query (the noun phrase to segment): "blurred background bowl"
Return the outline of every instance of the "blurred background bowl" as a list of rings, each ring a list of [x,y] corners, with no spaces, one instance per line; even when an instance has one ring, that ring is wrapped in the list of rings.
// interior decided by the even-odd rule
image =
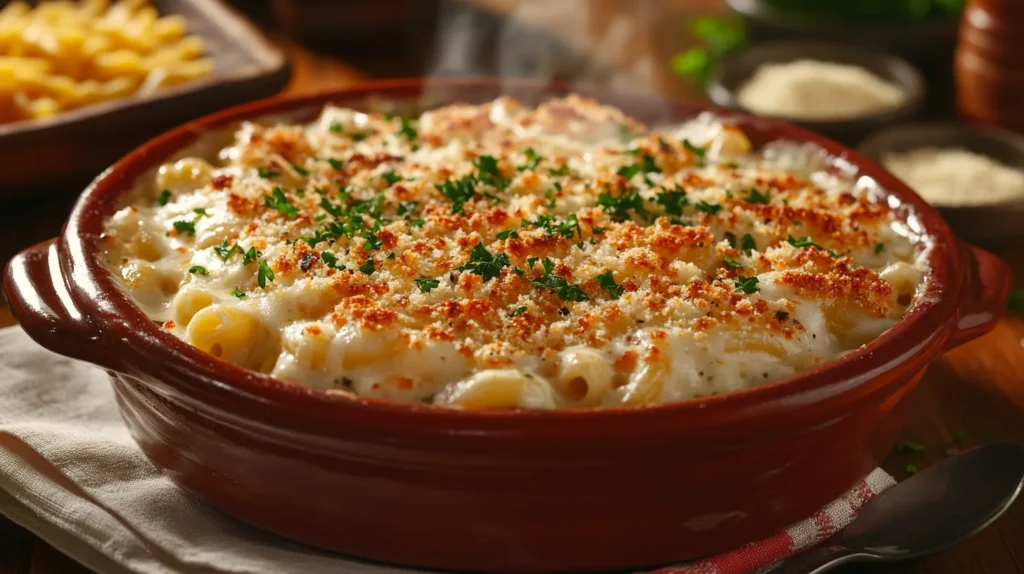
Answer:
[[[853,0],[725,0],[730,10],[742,19],[750,39],[754,43],[763,42],[813,40],[855,46],[892,53],[910,62],[920,70],[925,77],[932,95],[926,104],[930,116],[953,118],[954,109],[952,66],[962,1],[954,0],[945,2],[924,0],[913,2],[890,0],[868,2]]]
[[[861,67],[898,86],[906,95],[905,101],[893,110],[858,117],[824,121],[788,117],[784,119],[851,146],[856,144],[869,134],[891,124],[916,118],[921,112],[927,92],[926,84],[919,71],[907,61],[892,55],[858,47],[812,42],[789,42],[781,43],[758,44],[727,56],[718,66],[714,77],[708,86],[708,96],[717,105],[754,114],[740,104],[737,93],[762,65],[786,63],[802,59],[812,59]]]
[[[923,147],[950,148],[960,148],[986,156],[1018,169],[1024,168],[1024,136],[1003,129],[952,123],[925,123],[895,126],[868,137],[857,149],[861,154],[881,165],[885,154],[904,152]],[[1024,236],[1024,201],[964,206],[935,206],[958,235],[962,238],[975,243],[988,244],[1009,238]]]

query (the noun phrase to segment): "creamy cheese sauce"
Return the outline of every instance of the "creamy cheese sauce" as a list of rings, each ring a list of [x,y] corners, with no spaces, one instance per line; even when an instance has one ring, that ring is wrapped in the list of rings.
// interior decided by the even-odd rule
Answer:
[[[482,105],[451,105],[409,120],[327,106],[311,125],[245,123],[220,153],[170,162],[140,183],[129,204],[109,219],[104,237],[108,264],[143,311],[176,336],[215,356],[295,383],[336,392],[470,408],[558,408],[656,404],[733,391],[786,377],[858,348],[895,324],[919,294],[927,271],[915,256],[915,247],[885,198],[874,197],[814,146],[779,141],[755,151],[742,131],[709,115],[663,132],[652,131],[620,111],[574,95],[530,109],[507,97]]]

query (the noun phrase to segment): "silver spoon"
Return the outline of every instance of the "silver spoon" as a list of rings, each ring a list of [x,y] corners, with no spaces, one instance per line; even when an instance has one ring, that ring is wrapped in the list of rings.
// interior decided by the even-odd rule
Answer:
[[[863,507],[855,520],[842,531],[839,545],[817,548],[784,563],[774,574],[819,574],[845,563],[858,561],[873,562],[905,560],[933,553],[980,532],[1010,507],[1024,483],[1024,446],[1011,443],[1000,443],[973,449],[945,460],[893,487]]]

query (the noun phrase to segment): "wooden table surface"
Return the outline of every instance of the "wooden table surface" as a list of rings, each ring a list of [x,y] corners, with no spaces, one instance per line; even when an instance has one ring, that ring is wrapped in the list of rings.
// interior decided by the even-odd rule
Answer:
[[[926,452],[916,455],[892,454],[884,463],[883,467],[898,478],[905,478],[908,463],[923,468],[952,452],[954,432],[966,433],[965,447],[1000,440],[1024,441],[1024,319],[1012,316],[1002,320],[993,333],[949,353],[932,366],[916,392],[912,416],[904,438],[926,445]],[[847,566],[838,571],[847,574],[862,572],[941,574],[1024,574],[1024,503],[1020,503],[983,533],[942,553],[907,563],[882,566]],[[0,266],[22,247],[56,235],[78,191],[66,190],[41,197],[3,201],[4,209],[0,210]],[[296,73],[286,92],[298,92],[330,87],[351,86],[372,77],[395,74],[395,61],[379,64],[351,63],[359,59],[318,54],[286,39],[277,41],[291,56]],[[0,574],[39,574],[74,573],[87,571],[29,532],[0,516]],[[683,84],[664,72],[665,60],[673,49],[671,27],[683,28],[682,19],[661,18],[669,23],[660,36],[654,35],[639,52],[606,54],[609,65],[630,67],[647,56],[661,67],[653,72],[650,82],[653,87],[675,97],[693,94]],[[601,31],[613,26],[609,12],[629,12],[630,3],[619,0],[594,0],[590,32],[569,39],[585,50],[597,49],[587,43],[608,41]],[[1024,240],[997,245],[992,249],[1012,265],[1018,278],[1016,286],[1024,288]],[[477,5],[500,12],[521,14],[527,21],[532,13],[515,0],[473,0]],[[694,0],[686,2],[666,2],[678,8],[694,10],[719,10],[718,0]],[[0,303],[0,326],[15,324],[9,312]],[[531,22],[542,27],[544,22]]]

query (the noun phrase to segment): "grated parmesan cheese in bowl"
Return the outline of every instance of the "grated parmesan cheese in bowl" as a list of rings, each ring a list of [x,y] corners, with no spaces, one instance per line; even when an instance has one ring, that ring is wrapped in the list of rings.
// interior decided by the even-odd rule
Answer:
[[[885,154],[882,159],[883,166],[903,180],[928,202],[941,206],[962,206],[1024,201],[1024,172],[989,157],[960,148],[922,147],[903,152]]]
[[[859,66],[804,59],[785,63],[766,63],[759,66],[753,76],[742,85],[737,94],[738,102],[746,109],[760,115],[819,121],[837,121],[872,115],[896,109],[907,101],[907,94],[897,85]]]

